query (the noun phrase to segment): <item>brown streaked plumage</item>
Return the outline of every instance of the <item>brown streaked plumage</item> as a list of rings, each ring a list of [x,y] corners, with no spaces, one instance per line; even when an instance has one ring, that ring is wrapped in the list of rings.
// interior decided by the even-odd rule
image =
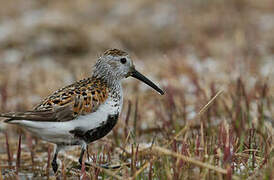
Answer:
[[[108,88],[106,83],[99,79],[91,78],[87,78],[65,87],[58,90],[48,97],[35,107],[33,111],[21,112],[1,114],[2,118],[3,117],[11,118],[6,120],[7,122],[11,120],[18,120],[22,119],[34,121],[46,121],[63,122],[75,119],[78,115],[85,115],[96,111],[101,104],[105,102],[108,97],[109,88]]]
[[[114,56],[126,56],[129,54],[127,52],[117,49],[108,49],[110,50],[106,50],[103,55],[105,56],[109,55]]]

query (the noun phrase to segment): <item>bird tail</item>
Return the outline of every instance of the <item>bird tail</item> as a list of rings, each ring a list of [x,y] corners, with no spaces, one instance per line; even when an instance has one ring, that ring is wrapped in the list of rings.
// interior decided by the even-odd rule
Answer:
[[[0,117],[1,117],[5,118],[4,122],[7,123],[12,123],[13,120],[22,120],[25,115],[23,114],[25,113],[18,112],[20,113],[14,112],[11,112],[7,113],[0,113]]]
[[[4,121],[4,122],[9,123],[18,123],[18,121],[23,120],[34,120],[32,121],[39,120],[44,120],[51,119],[52,117],[52,113],[44,111],[27,111],[25,112],[14,112],[4,113],[0,113],[0,117],[2,117],[7,118]]]
[[[22,120],[37,121],[56,121],[58,115],[53,111],[43,110],[40,110],[36,111],[32,111],[18,112],[0,113],[0,117],[8,118],[3,122],[10,123],[18,123]]]

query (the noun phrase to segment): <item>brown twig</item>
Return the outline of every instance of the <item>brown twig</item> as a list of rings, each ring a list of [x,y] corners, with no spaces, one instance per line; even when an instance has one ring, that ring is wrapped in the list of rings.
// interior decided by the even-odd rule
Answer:
[[[158,146],[154,146],[152,150],[160,154],[167,155],[168,155],[179,158],[185,161],[204,168],[210,169],[223,174],[227,174],[227,171],[225,169],[208,164],[200,161],[193,158],[182,155],[183,154],[176,153],[165,148],[160,147]]]
[[[19,170],[20,166],[20,162],[21,152],[21,141],[22,135],[20,132],[18,143],[17,159],[16,162],[16,174],[18,175]]]
[[[47,166],[46,171],[47,179],[49,179],[49,173],[51,158],[51,147],[49,144],[48,149],[47,156],[48,154],[47,162]]]
[[[5,132],[6,146],[8,158],[8,162],[10,169],[12,165],[12,158],[10,150],[9,145],[8,133],[6,132]]]

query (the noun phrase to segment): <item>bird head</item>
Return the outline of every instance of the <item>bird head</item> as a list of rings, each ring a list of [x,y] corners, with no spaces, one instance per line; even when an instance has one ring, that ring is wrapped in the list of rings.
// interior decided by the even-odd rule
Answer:
[[[93,76],[98,78],[102,78],[108,81],[120,81],[128,77],[133,77],[145,83],[154,89],[162,95],[164,94],[163,90],[162,90],[156,85],[151,81],[135,69],[133,62],[128,54],[124,51],[117,49],[110,49],[106,51],[105,51],[103,55],[99,58],[94,67],[94,72]]]

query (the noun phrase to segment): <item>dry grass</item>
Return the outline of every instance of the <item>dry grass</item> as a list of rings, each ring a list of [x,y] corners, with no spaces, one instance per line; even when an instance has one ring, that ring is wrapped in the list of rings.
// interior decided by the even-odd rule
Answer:
[[[45,1],[41,0],[13,1],[0,1],[0,112],[28,110],[51,92],[65,85],[90,75],[91,67],[99,53],[108,48],[116,47],[129,50],[137,68],[165,89],[166,95],[160,96],[148,87],[134,80],[126,80],[124,86],[125,95],[123,112],[117,125],[108,136],[89,145],[90,165],[80,168],[77,161],[80,153],[79,147],[69,149],[59,154],[59,171],[57,175],[53,174],[50,163],[52,157],[53,145],[39,140],[18,128],[0,123],[0,179],[28,178],[33,179],[80,179],[247,179],[273,179],[274,173],[273,135],[274,99],[273,67],[274,45],[273,2],[266,0],[193,1],[187,0],[170,2],[162,0],[142,0],[134,2],[123,0],[115,1],[91,1],[87,0],[71,1]],[[108,163],[109,169],[100,167]]]

